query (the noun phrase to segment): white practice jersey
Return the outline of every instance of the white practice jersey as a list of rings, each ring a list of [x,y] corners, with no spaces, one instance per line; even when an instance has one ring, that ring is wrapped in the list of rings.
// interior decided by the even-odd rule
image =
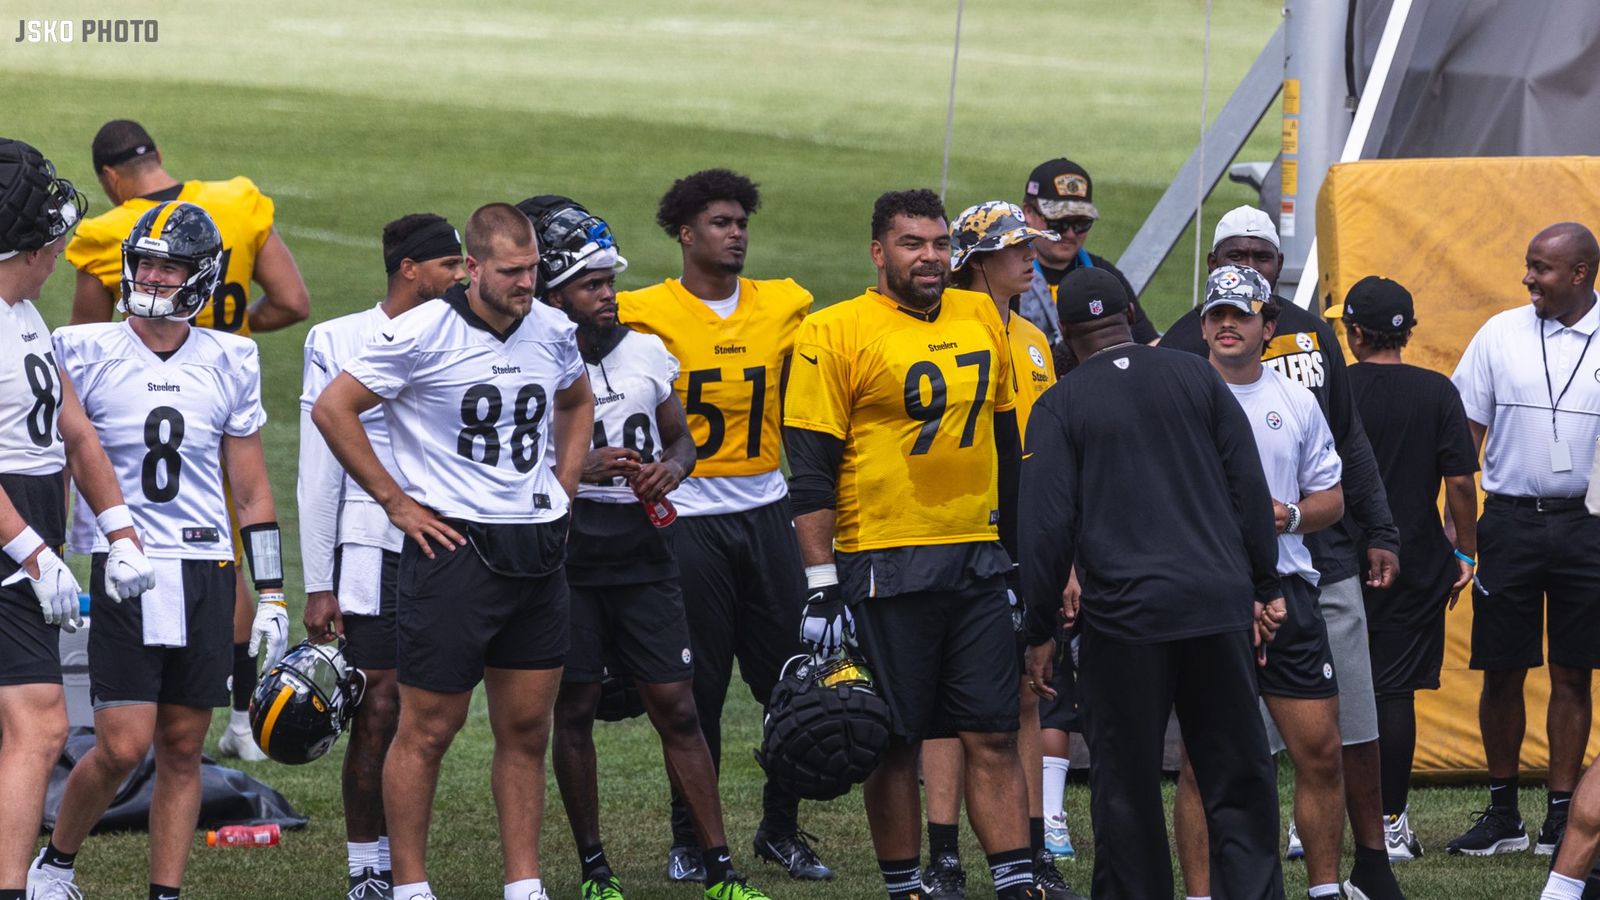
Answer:
[[[13,303],[0,298],[0,474],[45,475],[59,472],[65,468],[65,450],[57,424],[62,397],[59,371],[51,343],[51,334],[31,301],[24,300]]]
[[[265,425],[258,349],[250,339],[212,329],[192,328],[182,346],[165,361],[146,346],[127,321],[62,327],[53,335],[57,358],[70,378],[112,464],[147,553],[151,557],[224,560],[234,556],[221,453],[224,436],[247,437]],[[95,550],[107,549],[103,536],[97,535]]]
[[[1261,378],[1249,385],[1228,384],[1251,423],[1271,495],[1280,502],[1295,503],[1308,494],[1332,488],[1342,478],[1342,464],[1333,437],[1313,393],[1264,364]],[[1315,586],[1320,578],[1301,534],[1279,534],[1278,574],[1282,575],[1298,574]]]
[[[553,521],[568,512],[569,500],[544,458],[556,392],[575,383],[586,371],[575,341],[576,328],[563,313],[538,302],[502,341],[468,308],[464,290],[458,287],[397,319],[344,368],[346,372],[382,398],[400,482],[410,496],[442,516],[482,523],[531,523]]]
[[[332,590],[333,563],[336,546],[347,542],[399,552],[405,535],[391,524],[384,510],[342,469],[309,417],[317,398],[340,371],[365,348],[374,336],[390,326],[392,321],[378,306],[315,325],[307,335],[304,351],[299,467],[297,493],[303,568],[306,592]],[[383,467],[404,486],[394,457],[382,406],[363,412],[360,421]]]
[[[586,366],[595,398],[595,419],[593,447],[621,447],[637,451],[646,463],[660,460],[662,445],[655,410],[673,394],[673,385],[679,373],[679,364],[658,336],[631,331],[598,363]],[[625,479],[616,478],[611,485],[580,483],[578,497],[617,504],[638,501]]]

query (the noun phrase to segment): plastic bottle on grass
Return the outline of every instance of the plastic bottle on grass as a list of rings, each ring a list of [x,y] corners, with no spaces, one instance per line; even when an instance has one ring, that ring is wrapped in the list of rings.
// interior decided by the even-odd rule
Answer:
[[[231,825],[207,832],[206,837],[207,847],[262,847],[275,846],[280,842],[281,836],[280,826],[274,823],[261,825]]]

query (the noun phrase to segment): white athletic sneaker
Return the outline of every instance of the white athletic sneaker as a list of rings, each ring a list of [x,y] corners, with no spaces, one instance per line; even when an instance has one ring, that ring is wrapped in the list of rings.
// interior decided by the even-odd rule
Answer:
[[[249,762],[258,762],[268,760],[267,756],[258,746],[248,725],[241,727],[230,723],[219,740],[218,747],[218,755],[225,758],[234,758]]]
[[[1423,856],[1422,845],[1410,827],[1407,809],[1397,816],[1386,816],[1384,821],[1385,843],[1388,856],[1391,862],[1412,860]]]
[[[42,849],[28,869],[26,889],[27,900],[82,900],[83,895],[74,883],[75,871],[44,865],[43,858],[46,850]]]
[[[1295,860],[1304,858],[1304,850],[1296,829],[1295,825],[1292,820],[1288,828],[1287,845],[1287,849],[1284,857],[1289,860]]]
[[[1071,841],[1065,812],[1054,815],[1048,815],[1044,816],[1045,842],[1045,849],[1058,858],[1075,858],[1075,851]]]

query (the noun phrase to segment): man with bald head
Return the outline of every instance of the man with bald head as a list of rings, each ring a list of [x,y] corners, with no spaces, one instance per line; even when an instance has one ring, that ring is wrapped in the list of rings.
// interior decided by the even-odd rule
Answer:
[[[484,682],[495,746],[490,783],[500,818],[506,900],[549,900],[540,880],[538,849],[544,797],[544,755],[564,657],[569,649],[567,584],[563,573],[568,516],[593,430],[594,400],[571,322],[563,312],[534,301],[540,253],[531,223],[519,209],[496,202],[474,211],[464,231],[469,286],[457,285],[388,324],[322,391],[310,416],[340,464],[405,536],[396,577],[396,670],[402,710],[384,768],[384,813],[390,831],[394,900],[434,900],[424,865],[428,831],[442,758],[467,717],[473,690]],[[379,461],[359,415],[382,403],[399,479]],[[553,465],[546,462],[546,447],[553,444]]]
[[[1534,852],[1549,855],[1564,832],[1590,729],[1592,670],[1600,666],[1600,561],[1592,551],[1600,542],[1600,519],[1587,514],[1584,499],[1600,426],[1600,347],[1591,346],[1600,321],[1595,289],[1600,250],[1590,229],[1570,221],[1545,228],[1528,244],[1523,281],[1531,303],[1494,315],[1473,337],[1452,378],[1460,392],[1474,443],[1485,450],[1482,481],[1485,497],[1478,527],[1477,579],[1474,587],[1471,668],[1484,671],[1479,716],[1490,777],[1490,804],[1475,826],[1447,845],[1448,852],[1481,855],[1525,850],[1530,844],[1517,803],[1518,766],[1525,727],[1524,682],[1528,669],[1542,665],[1547,616],[1551,694],[1547,714],[1550,755],[1547,809]]]

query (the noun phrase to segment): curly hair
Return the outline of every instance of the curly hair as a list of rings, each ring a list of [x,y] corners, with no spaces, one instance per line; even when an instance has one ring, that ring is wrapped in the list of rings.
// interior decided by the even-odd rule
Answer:
[[[659,202],[656,221],[669,237],[677,239],[681,228],[715,201],[730,200],[741,205],[747,215],[755,213],[759,208],[760,200],[758,185],[747,177],[724,168],[712,168],[691,174],[675,181]]]
[[[872,239],[879,240],[887,233],[893,218],[898,215],[916,218],[925,218],[947,220],[946,210],[936,192],[926,189],[913,190],[886,192],[878,197],[874,205],[871,223]]]
[[[1351,324],[1346,324],[1347,330],[1359,330],[1370,348],[1375,351],[1393,350],[1402,349],[1408,345],[1413,329],[1407,328],[1402,331],[1378,331]]]

